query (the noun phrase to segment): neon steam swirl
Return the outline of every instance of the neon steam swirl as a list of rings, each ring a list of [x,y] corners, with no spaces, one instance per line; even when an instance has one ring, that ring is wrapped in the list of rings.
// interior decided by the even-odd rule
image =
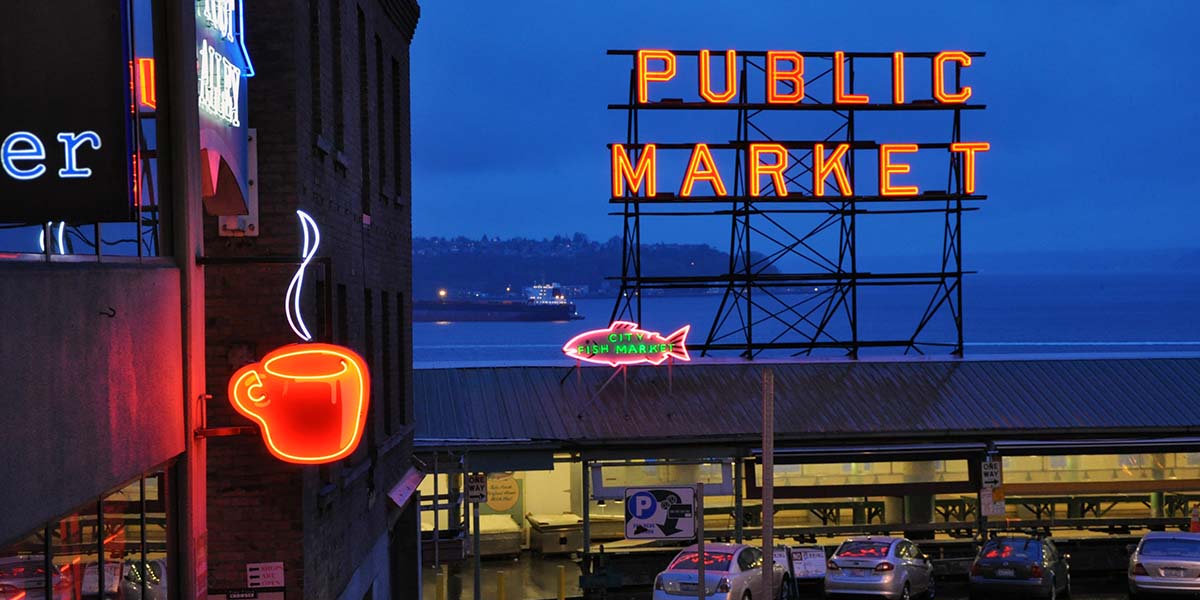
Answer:
[[[285,296],[285,312],[289,325],[298,337],[306,341],[311,341],[312,337],[303,320],[300,308],[301,291],[304,280],[304,272],[315,254],[320,243],[320,235],[318,227],[312,217],[303,211],[296,210],[303,232],[303,241],[301,255],[302,260],[287,289]]]

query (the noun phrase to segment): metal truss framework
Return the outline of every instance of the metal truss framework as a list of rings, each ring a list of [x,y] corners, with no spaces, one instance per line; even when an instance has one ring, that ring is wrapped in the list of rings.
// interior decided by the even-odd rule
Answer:
[[[734,351],[749,359],[768,351],[785,351],[792,355],[810,355],[819,350],[841,352],[854,358],[868,348],[900,349],[905,354],[947,351],[960,356],[963,351],[963,276],[972,272],[963,270],[962,214],[978,209],[965,203],[987,199],[986,195],[964,193],[962,155],[950,151],[946,189],[909,196],[863,195],[854,156],[857,151],[878,149],[879,142],[856,136],[856,117],[867,111],[933,111],[951,116],[947,141],[918,143],[920,149],[945,149],[962,140],[962,112],[987,108],[982,104],[943,104],[930,100],[913,100],[903,104],[836,104],[805,94],[802,104],[782,105],[751,100],[750,80],[765,73],[766,51],[739,51],[736,59],[739,82],[737,98],[725,105],[667,99],[640,104],[637,93],[636,50],[609,50],[610,55],[630,56],[632,62],[628,103],[608,105],[609,110],[627,112],[626,149],[636,161],[646,143],[655,143],[658,152],[693,149],[693,144],[658,143],[640,138],[641,120],[661,111],[720,111],[736,113],[736,138],[724,143],[708,143],[709,148],[737,153],[733,181],[727,196],[692,196],[681,198],[669,193],[648,197],[632,191],[608,201],[623,208],[609,214],[623,217],[622,258],[619,292],[610,318],[642,322],[643,300],[661,290],[701,290],[722,295],[703,343],[692,345],[705,356],[717,351]],[[642,274],[642,220],[675,219],[701,216],[728,218],[728,272],[714,275]],[[868,272],[859,269],[859,216],[928,215],[942,219],[940,268],[919,272]],[[909,336],[874,337],[860,328],[860,289],[889,286],[919,286],[933,289]],[[748,195],[749,144],[770,141],[786,147],[790,166],[784,174],[790,192],[786,198]],[[849,144],[845,167],[855,195],[814,196],[809,182],[814,144]],[[775,140],[768,125],[759,125],[768,115],[785,111],[799,117],[803,111],[821,111],[838,116],[838,123],[821,140]],[[832,79],[834,52],[800,52],[809,62],[806,91],[818,80]],[[855,94],[855,66],[866,61],[892,61],[892,52],[845,52],[844,71],[848,94]],[[954,333],[931,335],[929,325],[937,317],[948,314]],[[798,258],[812,269],[780,271],[781,260]],[[956,62],[947,83],[959,89],[963,67]],[[933,62],[936,52],[911,52],[904,58]],[[680,50],[675,56],[699,56],[699,50]],[[795,295],[797,289],[817,289],[816,293]],[[800,216],[806,219],[799,228],[792,222]]]

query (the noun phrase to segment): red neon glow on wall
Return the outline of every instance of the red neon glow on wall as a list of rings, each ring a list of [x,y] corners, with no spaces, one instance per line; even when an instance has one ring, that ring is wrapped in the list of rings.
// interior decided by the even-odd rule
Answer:
[[[370,392],[367,366],[360,356],[344,347],[321,343],[304,343],[284,346],[269,353],[261,360],[239,369],[230,379],[228,394],[236,410],[259,424],[269,451],[280,460],[303,464],[320,464],[344,458],[356,448],[364,430]]]
[[[140,95],[140,100],[141,104],[155,110],[157,105],[156,92],[155,65],[155,59],[151,58],[139,58],[136,60]]]
[[[660,333],[640,329],[638,324],[624,321],[614,321],[608,328],[589,331],[579,334],[566,343],[562,349],[567,356],[576,360],[609,365],[614,367],[642,363],[658,365],[670,358],[685,361],[691,361],[685,343],[691,325],[686,325],[665,337]]]

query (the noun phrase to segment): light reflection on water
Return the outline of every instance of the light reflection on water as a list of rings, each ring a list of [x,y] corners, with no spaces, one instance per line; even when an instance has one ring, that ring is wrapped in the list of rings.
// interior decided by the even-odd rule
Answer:
[[[966,279],[964,331],[968,355],[1026,353],[1160,352],[1165,351],[1200,352],[1200,319],[1193,318],[1200,305],[1200,276],[1175,277],[1151,274],[1110,276],[978,275]],[[583,330],[607,327],[613,308],[613,299],[575,299],[582,320],[558,322],[443,322],[414,324],[414,359],[416,363],[469,362],[496,364],[559,361],[565,366],[572,363],[561,354],[562,344]],[[859,294],[859,339],[908,339],[932,295],[932,288],[865,288]],[[705,341],[722,298],[720,294],[682,297],[643,297],[643,327],[653,331],[672,331],[684,324],[692,324],[691,345]],[[922,341],[953,341],[953,325],[946,310],[929,324]],[[767,339],[783,331],[785,325],[755,309],[755,336]],[[797,311],[804,314],[822,294],[798,294],[779,297],[782,301],[799,305]],[[830,333],[840,339],[848,339],[849,328],[844,313],[831,320]],[[755,298],[777,310],[783,307],[770,297]],[[739,316],[732,315],[723,332],[735,329]],[[898,354],[897,350],[870,350],[862,354]],[[838,356],[839,351],[826,351],[819,356]],[[820,309],[808,318],[820,319]],[[946,352],[933,348],[933,355]]]

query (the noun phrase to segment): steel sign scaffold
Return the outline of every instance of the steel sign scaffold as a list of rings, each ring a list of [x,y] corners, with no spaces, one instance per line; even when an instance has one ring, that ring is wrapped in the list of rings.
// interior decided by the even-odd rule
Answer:
[[[855,358],[865,348],[890,348],[921,354],[939,349],[963,353],[963,259],[962,216],[988,197],[980,193],[976,175],[991,144],[963,136],[963,114],[985,108],[963,77],[984,53],[963,51],[899,52],[688,50],[609,50],[630,60],[628,101],[608,106],[627,115],[625,142],[609,144],[611,187],[608,195],[624,222],[620,289],[610,320],[641,322],[643,303],[664,292],[688,290],[720,296],[703,341],[693,345],[703,356],[716,351],[735,351],[748,358],[770,350],[806,355],[821,350],[843,352]],[[728,222],[729,269],[719,273],[644,271],[642,261],[642,232],[648,224],[706,217]],[[905,228],[913,219],[929,219],[930,254],[938,250],[937,261],[922,270],[864,269],[862,224],[870,219],[874,242],[888,226]],[[904,332],[863,324],[864,307],[880,297],[867,291],[918,286],[928,292],[913,302],[913,321]],[[948,115],[945,140],[886,139],[891,133],[878,126],[882,115]],[[698,114],[684,126],[710,136],[696,128],[729,114],[737,136],[693,142],[663,141],[672,117]]]

